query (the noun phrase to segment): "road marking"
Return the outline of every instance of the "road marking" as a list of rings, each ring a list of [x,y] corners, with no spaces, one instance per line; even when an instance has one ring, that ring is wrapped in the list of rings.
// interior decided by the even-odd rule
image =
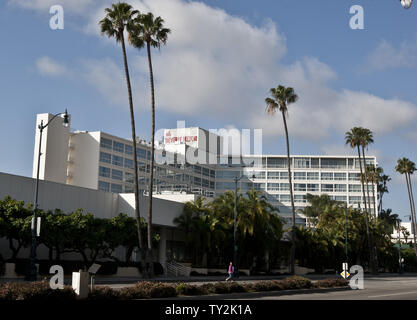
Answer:
[[[380,295],[372,296],[368,296],[368,298],[372,298],[385,297],[389,296],[402,295],[413,294],[417,294],[417,291],[414,291],[410,292],[396,293],[390,294]]]

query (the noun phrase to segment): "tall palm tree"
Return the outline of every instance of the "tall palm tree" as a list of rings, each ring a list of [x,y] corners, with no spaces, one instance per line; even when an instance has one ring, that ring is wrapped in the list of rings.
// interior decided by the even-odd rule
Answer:
[[[160,17],[155,18],[151,12],[148,13],[138,15],[133,21],[132,27],[129,30],[129,42],[136,48],[140,49],[146,46],[148,59],[150,77],[151,93],[152,117],[151,160],[150,169],[149,184],[148,207],[148,257],[150,265],[153,266],[152,249],[152,237],[151,233],[152,219],[152,207],[153,185],[154,164],[155,136],[155,93],[151,51],[151,47],[160,49],[161,44],[165,45],[171,30],[163,27],[164,20]],[[152,266],[150,272],[153,274]]]
[[[289,180],[290,196],[291,200],[292,214],[291,245],[290,256],[290,272],[292,275],[295,271],[295,244],[296,229],[295,222],[295,210],[293,193],[291,171],[291,165],[290,150],[288,130],[287,126],[286,115],[288,112],[288,105],[297,101],[298,97],[295,93],[293,88],[280,85],[276,88],[271,88],[270,93],[272,97],[268,97],[264,100],[267,106],[266,110],[268,115],[273,115],[277,112],[280,111],[282,115],[284,126],[286,138],[287,154],[287,161]]]
[[[117,43],[121,43],[123,56],[124,67],[128,92],[131,126],[132,141],[134,170],[134,183],[135,205],[135,212],[137,224],[139,247],[143,258],[143,249],[142,232],[140,226],[139,195],[138,180],[138,169],[137,160],[136,141],[135,124],[133,102],[131,85],[128,64],[125,44],[124,31],[130,26],[135,15],[139,13],[137,10],[133,10],[129,4],[122,2],[116,4],[112,4],[112,8],[105,8],[106,16],[99,23],[102,35],[106,35],[110,38],[115,38]]]
[[[366,128],[361,128],[360,140],[360,144],[362,148],[362,152],[364,167],[366,186],[368,204],[368,208],[371,213],[371,203],[369,195],[369,186],[368,182],[370,181],[368,178],[368,167],[366,163],[365,148],[367,148],[369,144],[373,143],[374,142],[373,137],[373,132]],[[372,202],[372,207],[375,208],[375,198]]]
[[[383,208],[382,206],[383,204],[382,199],[383,201],[383,196],[385,193],[389,193],[387,186],[387,183],[392,180],[391,179],[389,176],[381,173],[377,189],[379,194],[379,199],[378,210],[379,214],[382,210]]]
[[[417,256],[416,228],[416,224],[415,209],[411,183],[411,174],[413,174],[415,170],[416,172],[416,167],[415,163],[404,157],[400,159],[398,159],[395,169],[398,172],[405,175],[409,198],[411,215],[414,232],[414,248]]]
[[[345,143],[352,148],[357,148],[358,153],[358,157],[360,168],[360,176],[362,177],[364,176],[364,172],[362,168],[362,164],[360,148],[362,144],[363,128],[359,127],[353,127],[350,131],[346,132],[345,137]],[[372,248],[373,248],[371,241],[369,225],[369,218],[368,214],[367,203],[365,193],[364,179],[361,179],[362,189],[363,198],[365,207],[365,216],[366,228],[368,247],[370,258],[370,262],[373,273],[377,272],[376,271],[373,252]]]
[[[367,166],[368,178],[368,180],[371,184],[372,190],[372,194],[375,204],[375,186],[378,186],[380,179],[382,171],[383,171],[381,167],[377,167],[373,164],[371,164]],[[374,216],[377,216],[377,209],[375,205],[373,207]]]

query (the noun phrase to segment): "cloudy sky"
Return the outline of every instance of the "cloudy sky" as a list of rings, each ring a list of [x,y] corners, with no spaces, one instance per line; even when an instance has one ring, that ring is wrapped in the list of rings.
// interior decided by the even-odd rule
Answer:
[[[294,87],[300,100],[289,109],[289,125],[292,153],[297,154],[346,154],[351,152],[344,144],[344,133],[354,126],[363,126],[373,130],[375,141],[368,152],[377,156],[378,162],[392,178],[384,203],[402,216],[409,214],[408,198],[403,178],[393,171],[397,158],[405,156],[417,162],[417,125],[417,6],[408,10],[403,10],[397,0],[378,1],[332,0],[206,0],[201,2],[178,0],[129,0],[136,9],[162,16],[172,31],[166,46],[153,52],[157,105],[157,128],[173,128],[178,120],[185,120],[187,126],[199,126],[209,129],[228,127],[245,128],[263,128],[263,153],[285,154],[282,121],[281,117],[266,117],[264,101],[270,88],[281,84]],[[72,115],[72,128],[82,130],[100,130],[127,138],[130,134],[128,104],[122,66],[121,48],[115,42],[100,35],[97,22],[104,17],[104,9],[113,1],[101,0],[5,0],[0,3],[0,35],[2,39],[0,89],[2,115],[0,119],[1,149],[0,171],[31,176],[36,113],[57,113],[67,108]],[[145,138],[150,136],[150,103],[146,52],[129,47],[128,56],[131,69],[138,135]],[[361,2],[365,15],[365,30],[353,30],[349,28],[350,7]],[[65,11],[65,30],[50,30],[50,6],[61,4]]]

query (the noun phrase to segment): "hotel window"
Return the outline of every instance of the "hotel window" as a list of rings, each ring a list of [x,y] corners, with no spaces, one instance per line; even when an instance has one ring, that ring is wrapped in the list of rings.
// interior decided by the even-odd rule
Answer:
[[[130,183],[134,183],[134,174],[129,172],[125,172],[124,176],[125,180],[123,181]]]
[[[148,171],[147,170],[148,166],[144,163],[140,162],[138,162],[138,170],[142,172],[149,172],[149,168]]]
[[[285,194],[281,194],[280,197],[280,201],[283,202],[289,202],[291,201],[290,196],[290,195]]]
[[[118,180],[122,181],[123,179],[123,172],[119,170],[112,169],[112,179]]]
[[[223,182],[216,182],[216,190],[220,190],[223,189]]]
[[[113,154],[112,160],[112,164],[115,165],[123,167],[123,157],[118,156],[114,155]]]
[[[230,190],[234,190],[235,188],[235,184],[232,182],[224,182],[223,185],[223,189]]]
[[[200,166],[194,165],[194,169],[193,167],[194,171],[194,173],[201,174],[201,167]]]
[[[360,204],[361,202],[361,196],[350,196],[349,198],[349,202],[355,204]]]
[[[147,154],[146,150],[139,148],[137,148],[137,158],[147,159],[146,158],[146,152]]]
[[[319,184],[307,184],[307,191],[309,191],[318,192],[319,190]]]
[[[210,187],[211,189],[215,189],[215,182],[214,181],[210,181]]]
[[[202,174],[205,176],[209,177],[210,175],[210,170],[206,168],[202,168]]]
[[[101,137],[101,139],[100,146],[103,147],[101,148],[112,149],[112,140]]]
[[[310,158],[294,158],[294,168],[310,168]]]
[[[215,178],[216,174],[215,170],[210,170],[210,176],[211,178]]]
[[[111,154],[106,153],[102,152],[100,152],[100,162],[107,163],[111,163]]]
[[[335,184],[334,187],[334,191],[337,192],[346,192],[347,190],[346,184]]]
[[[109,192],[110,188],[110,183],[102,181],[99,181],[98,188],[99,190]]]
[[[118,184],[113,184],[112,182],[111,187],[111,192],[116,193],[122,193],[122,185]]]
[[[348,178],[349,176],[349,181],[360,181],[360,173],[349,173]]]
[[[265,190],[265,183],[254,183],[253,186],[255,190]]]
[[[280,180],[287,180],[289,179],[288,172],[280,172]]]
[[[271,168],[287,168],[287,159],[283,158],[268,158],[267,161],[268,167]]]
[[[289,188],[289,183],[280,183],[280,190],[283,191],[287,191],[291,190]]]
[[[248,178],[252,179],[253,174],[254,175],[256,179],[265,179],[266,173],[265,175],[265,171],[254,171],[250,172],[246,172],[245,174]]]
[[[352,193],[361,192],[361,185],[357,185],[349,184],[349,192],[354,192]]]
[[[299,203],[306,203],[306,195],[294,195],[294,202]]]
[[[133,160],[125,158],[124,161],[124,167],[126,168],[133,169],[134,167]]]
[[[340,180],[338,181],[346,180],[346,173],[334,173],[334,180]]]
[[[279,183],[268,183],[268,190],[271,191],[279,191]]]
[[[347,201],[347,197],[345,196],[335,196],[335,200],[337,201],[346,202]]]
[[[306,191],[306,184],[302,184],[296,183],[294,185],[294,191]]]
[[[124,147],[125,151],[125,154],[132,155],[133,153],[133,149],[132,145],[128,145],[126,143]]]
[[[99,169],[99,176],[109,178],[110,176],[110,168],[108,168],[100,166]]]
[[[329,172],[325,172],[321,173],[321,180],[333,180],[333,173]]]
[[[209,186],[209,180],[205,179],[202,179],[202,186],[208,188]]]
[[[193,183],[196,185],[201,186],[201,178],[197,177],[194,177],[193,179]]]
[[[345,169],[346,167],[346,160],[345,158],[341,159],[335,158],[322,158],[321,161],[321,168],[328,168],[341,169]]]
[[[124,144],[116,141],[113,141],[113,150],[117,152],[124,153]]]
[[[306,178],[306,172],[294,172],[294,180],[305,180]]]
[[[319,180],[319,172],[307,172],[307,180]]]
[[[216,171],[216,178],[223,178],[223,171]]]
[[[279,172],[268,172],[267,175],[268,179],[273,180],[278,180],[279,178]]]
[[[319,168],[319,158],[312,158],[311,161],[311,168]]]
[[[333,186],[334,188],[333,184],[322,184],[321,187],[321,192],[333,192]]]
[[[240,173],[239,171],[224,171],[223,174],[223,178],[226,179],[232,179],[236,177],[239,177]]]
[[[125,185],[125,193],[133,193],[134,191],[134,189],[132,185]]]

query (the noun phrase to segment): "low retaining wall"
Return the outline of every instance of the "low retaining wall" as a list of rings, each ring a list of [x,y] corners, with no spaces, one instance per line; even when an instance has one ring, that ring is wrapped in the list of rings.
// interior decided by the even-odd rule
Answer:
[[[208,273],[220,272],[226,275],[227,273],[227,269],[223,268],[219,269],[209,268],[191,268],[191,272],[194,271],[199,273],[202,274],[208,275]],[[248,269],[239,269],[239,273],[240,272],[244,273],[249,276],[250,274],[250,270]]]

